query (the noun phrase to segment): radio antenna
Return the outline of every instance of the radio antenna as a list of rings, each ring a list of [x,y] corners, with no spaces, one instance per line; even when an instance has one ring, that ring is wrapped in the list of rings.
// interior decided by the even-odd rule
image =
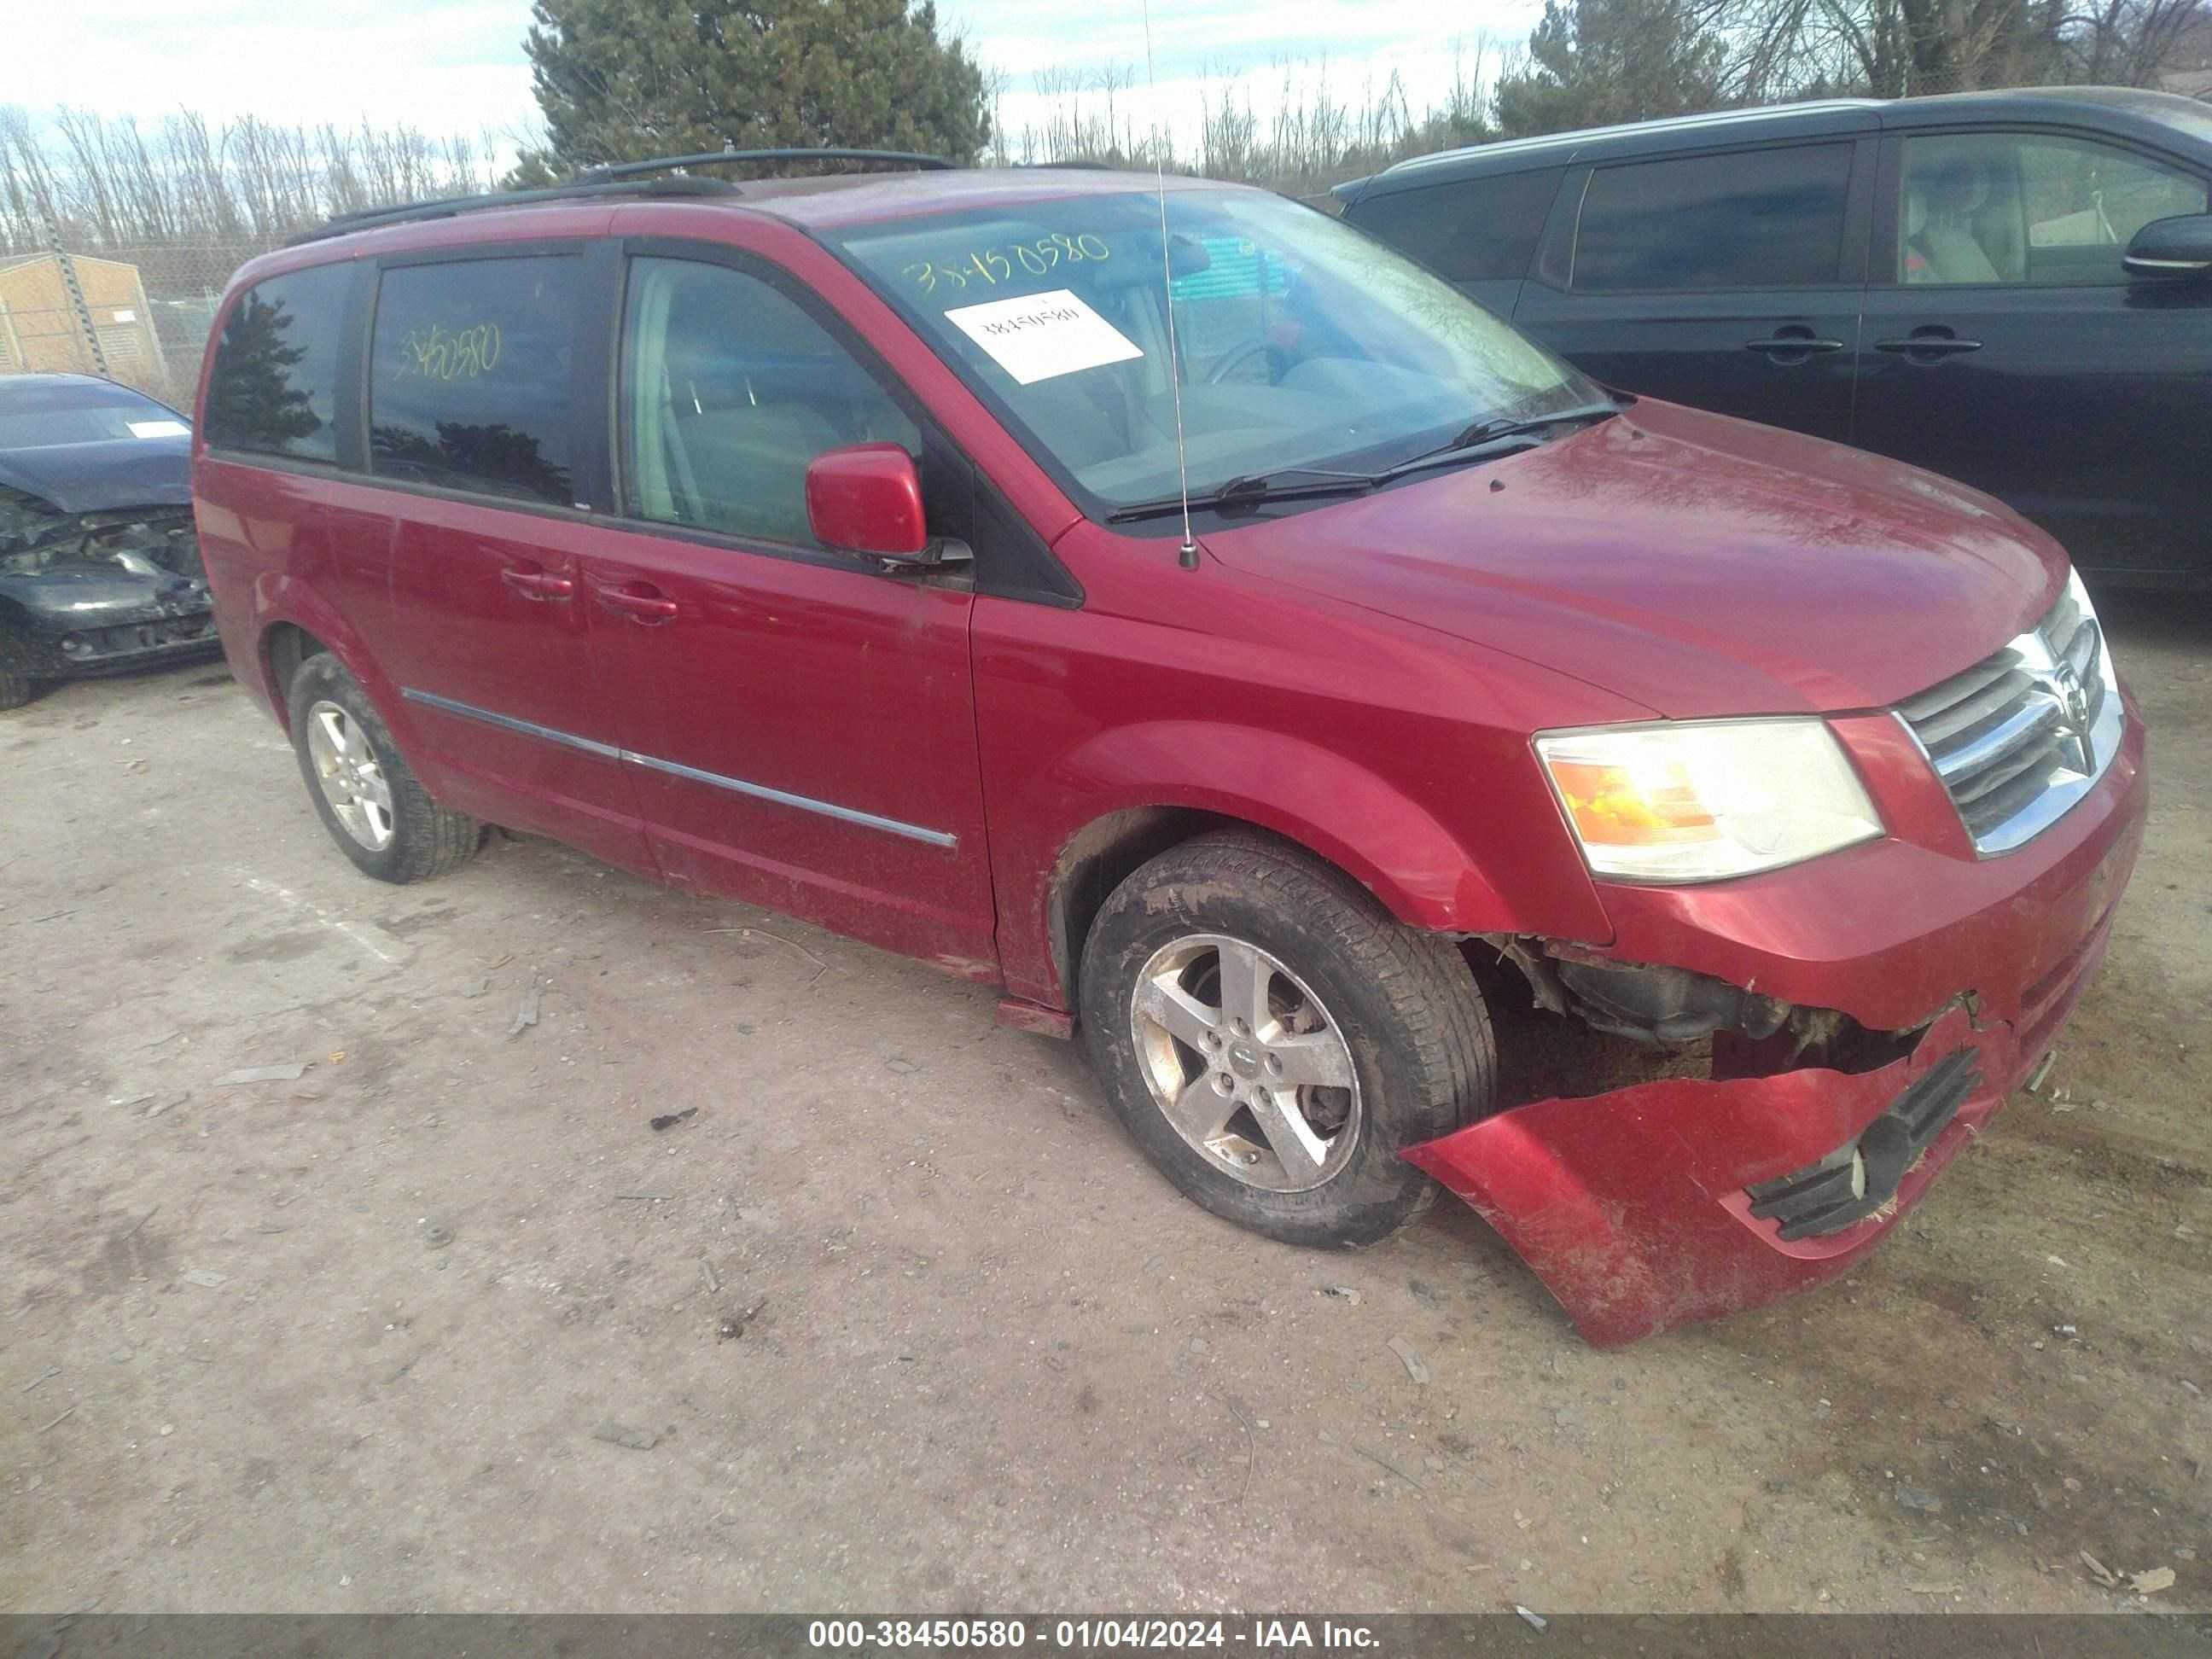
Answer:
[[[1164,152],[1160,128],[1148,0],[1143,2],[1148,92],[1153,106],[1156,174],[1158,181],[1164,309],[1166,315],[1179,488],[1183,535],[1179,551],[1179,565],[1185,569],[1198,569],[1197,547],[1192,532],[1184,428],[1181,398],[1182,374],[1173,307],[1171,265],[1164,185]]]

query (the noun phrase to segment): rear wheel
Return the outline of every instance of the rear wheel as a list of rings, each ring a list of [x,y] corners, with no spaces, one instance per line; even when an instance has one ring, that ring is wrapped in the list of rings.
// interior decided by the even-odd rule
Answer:
[[[1171,850],[1131,875],[1106,902],[1085,945],[1079,992],[1086,1045],[1115,1111],[1144,1152],[1182,1192],[1216,1212],[1285,1243],[1341,1247],[1374,1243],[1410,1224],[1434,1197],[1434,1183],[1398,1156],[1405,1148],[1451,1132],[1487,1110],[1494,1091],[1494,1046],[1486,1013],[1471,976],[1449,941],[1402,927],[1368,896],[1316,860],[1261,837],[1232,832],[1202,838]]]
[[[435,805],[400,756],[385,725],[354,677],[327,653],[303,659],[288,688],[288,712],[294,744],[313,802],[333,840],[360,869],[378,879],[403,884],[444,873],[467,860],[482,841],[482,826],[470,817]]]

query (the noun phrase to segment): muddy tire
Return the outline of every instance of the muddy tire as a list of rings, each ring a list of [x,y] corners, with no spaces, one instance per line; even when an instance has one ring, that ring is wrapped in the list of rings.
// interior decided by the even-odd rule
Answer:
[[[475,818],[434,804],[399,753],[386,726],[355,678],[325,652],[305,658],[292,678],[287,697],[289,729],[310,798],[338,848],[366,874],[380,880],[403,884],[441,875],[465,862],[482,843],[483,828]]]
[[[1487,1112],[1495,1092],[1495,1045],[1487,1012],[1470,972],[1450,941],[1404,927],[1354,883],[1296,849],[1255,834],[1224,832],[1181,844],[1133,873],[1109,897],[1085,940],[1079,996],[1085,1045],[1113,1109],[1144,1153],[1187,1195],[1218,1214],[1285,1243],[1342,1249],[1376,1243],[1411,1224],[1434,1199],[1436,1184],[1399,1156],[1405,1148],[1451,1132]]]
[[[33,659],[31,647],[18,629],[12,623],[0,621],[0,711],[22,707],[32,700],[35,688],[30,670]]]

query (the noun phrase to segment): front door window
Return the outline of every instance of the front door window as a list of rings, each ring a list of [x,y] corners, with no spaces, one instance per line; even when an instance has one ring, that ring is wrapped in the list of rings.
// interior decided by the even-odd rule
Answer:
[[[1993,132],[1911,137],[1905,143],[1898,280],[1907,284],[2021,284],[2059,286],[2123,283],[2122,251],[2141,227],[2158,218],[2205,212],[2208,191],[2203,178],[2109,144],[2047,135]]]
[[[805,477],[809,462],[825,451],[858,443],[890,441],[914,453],[921,442],[916,428],[857,361],[793,301],[765,282],[729,267],[682,259],[642,258],[633,263],[625,336],[625,509],[633,517],[751,538],[814,547],[805,507]]]

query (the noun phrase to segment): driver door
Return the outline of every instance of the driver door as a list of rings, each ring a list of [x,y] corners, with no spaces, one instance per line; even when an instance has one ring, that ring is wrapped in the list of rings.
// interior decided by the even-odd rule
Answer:
[[[892,441],[919,449],[917,420],[884,388],[835,320],[763,262],[723,250],[655,243],[630,259],[617,367],[618,514],[582,562],[580,603],[589,605],[595,665],[633,769],[655,858],[672,882],[741,897],[987,981],[997,973],[969,647],[971,585],[963,574],[885,572],[817,544],[808,528],[804,475],[815,454],[852,443]]]
[[[1942,473],[1996,495],[2052,532],[2081,567],[2150,579],[2212,568],[2212,520],[2202,508],[2206,465],[2204,386],[2212,366],[2212,283],[2130,279],[2120,264],[2126,241],[2149,220],[2207,210],[2206,176],[2168,159],[2074,132],[1983,130],[1893,136],[1884,140],[1881,222],[1861,341],[1854,444]]]

